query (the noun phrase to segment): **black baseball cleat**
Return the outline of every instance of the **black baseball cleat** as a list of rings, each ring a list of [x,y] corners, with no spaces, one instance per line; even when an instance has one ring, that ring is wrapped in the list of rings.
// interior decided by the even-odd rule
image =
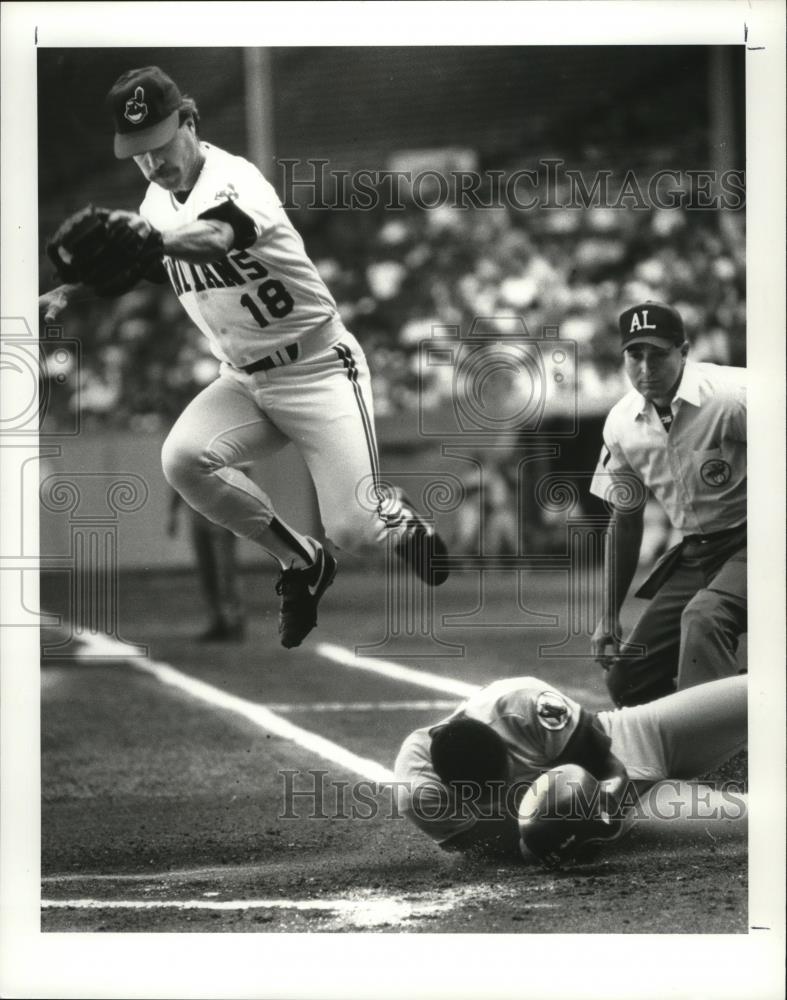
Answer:
[[[337,569],[337,560],[316,541],[309,539],[318,551],[313,565],[300,569],[292,568],[282,570],[276,585],[276,592],[281,598],[279,616],[279,631],[282,645],[286,648],[297,647],[317,624],[317,607],[320,599],[327,588],[333,582]]]
[[[418,577],[430,586],[439,586],[447,580],[449,574],[447,569],[434,567],[433,560],[447,555],[447,547],[433,526],[423,520],[405,495],[397,491],[402,512],[407,521],[407,530],[405,536],[396,545],[394,549],[396,554]]]

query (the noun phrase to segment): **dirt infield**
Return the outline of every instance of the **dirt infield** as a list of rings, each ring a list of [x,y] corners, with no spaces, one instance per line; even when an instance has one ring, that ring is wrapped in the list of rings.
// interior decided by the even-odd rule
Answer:
[[[200,607],[190,576],[121,578],[120,636],[147,645],[146,656],[129,657],[113,646],[89,645],[75,658],[44,657],[42,673],[42,928],[46,931],[374,932],[571,933],[744,933],[747,929],[747,831],[745,817],[637,821],[630,838],[589,862],[552,873],[531,865],[472,862],[441,852],[398,816],[384,787],[369,782],[358,791],[359,772],[314,753],[309,737],[324,739],[354,759],[389,770],[402,738],[414,728],[445,715],[460,697],[385,674],[354,670],[325,655],[332,646],[349,650],[380,641],[384,590],[380,575],[353,571],[339,578],[321,610],[320,627],[300,649],[288,653],[277,644],[272,576],[249,573],[244,580],[252,608],[250,635],[242,645],[199,645]],[[442,631],[441,638],[465,647],[462,656],[397,657],[393,644],[385,661],[434,674],[436,683],[478,685],[506,675],[536,674],[598,709],[608,705],[600,672],[583,657],[546,657],[538,645],[556,643],[558,629],[478,623]],[[436,593],[435,619],[478,606],[478,586],[472,575],[458,574]],[[525,581],[531,613],[564,617],[562,582],[558,574]],[[41,601],[64,612],[65,594],[50,580]],[[273,732],[253,714],[261,704],[286,724]],[[510,581],[496,580],[493,607],[504,606]],[[235,708],[252,705],[246,717]]]

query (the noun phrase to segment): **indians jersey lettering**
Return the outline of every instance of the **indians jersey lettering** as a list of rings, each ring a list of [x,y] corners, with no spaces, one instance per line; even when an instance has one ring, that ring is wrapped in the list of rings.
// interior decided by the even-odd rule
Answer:
[[[338,316],[335,301],[305,251],[303,241],[288,218],[275,191],[252,163],[206,143],[201,143],[205,161],[198,179],[183,205],[170,192],[151,182],[139,213],[159,230],[170,230],[210,217],[228,220],[243,236],[242,245],[213,263],[193,264],[165,257],[164,264],[171,283],[187,313],[208,340],[215,356],[236,366],[247,365],[301,339],[307,332]]]

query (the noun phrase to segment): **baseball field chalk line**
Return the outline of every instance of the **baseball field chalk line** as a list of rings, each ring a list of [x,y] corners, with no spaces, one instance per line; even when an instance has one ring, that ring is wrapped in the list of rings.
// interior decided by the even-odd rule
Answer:
[[[275,713],[268,707],[230,694],[163,663],[135,655],[137,648],[103,635],[89,635],[81,638],[87,654],[99,657],[103,654],[117,657],[125,651],[129,653],[126,663],[155,677],[159,682],[182,691],[213,707],[227,710],[243,717],[270,733],[291,741],[307,750],[368,780],[384,784],[396,781],[394,773],[376,762],[355,754],[336,743],[290,722]],[[480,688],[464,682],[417,670],[389,661],[358,657],[349,649],[321,642],[316,648],[319,654],[344,665],[381,674],[390,678],[467,696]],[[714,809],[724,804],[723,794],[709,788],[708,805]],[[685,784],[680,799],[690,801],[689,786]]]
[[[336,713],[372,711],[452,711],[459,703],[459,699],[452,700],[440,700],[365,702],[324,702],[302,703],[270,703],[266,706],[272,711],[284,713],[312,712],[319,713]]]
[[[318,643],[315,648],[318,655],[344,666],[377,674],[394,680],[429,689],[456,695],[461,699],[465,699],[480,690],[480,686],[435,674],[424,670],[411,668],[394,662],[376,658],[357,656],[352,650],[330,643]]]
[[[446,693],[453,694],[464,700],[481,689],[481,685],[476,685],[375,657],[358,656],[351,649],[329,643],[318,643],[315,648],[317,654],[343,666],[373,673],[398,681]],[[610,707],[604,698],[599,698],[561,683],[560,689],[586,706],[592,703],[596,707]]]
[[[279,716],[266,707],[229,693],[190,676],[164,663],[157,662],[145,657],[129,655],[126,662],[140,671],[148,673],[165,685],[176,688],[213,707],[227,710],[243,717],[267,731],[297,744],[321,757],[369,780],[384,783],[394,781],[393,772],[374,761],[358,756],[336,743],[298,726]],[[134,648],[106,636],[84,636],[83,641],[87,654],[95,656],[108,653],[116,656]]]

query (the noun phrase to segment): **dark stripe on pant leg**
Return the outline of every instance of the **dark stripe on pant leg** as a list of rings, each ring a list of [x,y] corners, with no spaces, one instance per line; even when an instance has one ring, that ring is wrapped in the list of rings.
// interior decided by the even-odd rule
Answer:
[[[307,566],[311,565],[314,561],[314,557],[301,546],[297,539],[291,533],[283,522],[274,517],[270,522],[269,527],[276,537],[303,559]]]
[[[379,463],[372,421],[358,381],[358,370],[350,349],[341,343],[333,347],[342,363],[353,389],[360,413],[364,430],[372,473],[373,488],[378,499],[378,512],[380,514],[379,505],[382,501],[379,486]]]

